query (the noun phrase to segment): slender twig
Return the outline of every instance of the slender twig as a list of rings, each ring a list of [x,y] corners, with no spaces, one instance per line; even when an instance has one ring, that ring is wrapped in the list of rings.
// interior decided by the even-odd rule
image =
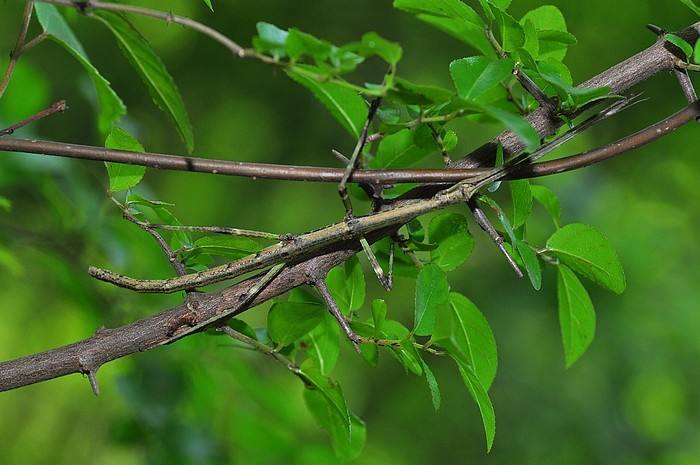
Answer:
[[[12,134],[17,130],[34,122],[43,118],[47,117],[56,113],[65,111],[67,108],[65,100],[62,100],[55,103],[51,106],[27,118],[4,129],[0,130],[0,137]]]
[[[44,31],[29,41],[24,44],[21,50],[22,54],[26,53],[41,43],[49,37],[48,32]]]
[[[516,262],[505,247],[503,238],[496,230],[486,215],[478,204],[477,199],[471,198],[467,203],[477,224],[490,238],[496,245],[499,250],[506,258],[509,264],[519,278],[523,278],[523,274]]]
[[[698,99],[695,89],[686,69],[674,69],[674,73],[685,96],[689,104],[697,101]]]
[[[432,123],[428,123],[427,125],[430,130],[433,137],[442,155],[443,163],[446,167],[450,165],[451,161],[449,154],[445,148],[443,139],[439,132]]]
[[[366,239],[362,236],[360,243],[365,254],[374,272],[380,283],[385,290],[390,291],[393,285],[393,276],[394,244],[392,241],[390,245],[389,264],[389,268],[387,273],[385,273],[371,247]]]
[[[299,370],[295,363],[273,348],[266,345],[255,339],[249,337],[235,330],[229,326],[224,325],[216,329],[222,332],[234,339],[247,345],[253,349],[273,358],[292,371]]]
[[[176,225],[152,223],[145,223],[152,228],[173,231],[182,231],[202,233],[249,237],[275,240],[279,241],[284,240],[290,240],[294,237],[289,234],[278,234],[261,231],[249,230],[229,227],[217,226]]]
[[[348,321],[342,313],[331,293],[325,281],[325,275],[317,275],[313,282],[314,287],[316,288],[330,313],[336,320],[357,352],[361,353],[360,346],[361,338],[352,329]]]
[[[527,74],[520,68],[515,68],[514,75],[523,87],[538,103],[542,107],[548,108],[551,111],[555,111],[558,107],[557,103],[547,96]]]
[[[5,72],[0,80],[0,99],[3,96],[9,84],[18,60],[22,53],[32,15],[34,0],[27,0],[25,4],[25,8],[23,13],[23,17],[15,47],[10,54],[10,58]]]
[[[347,190],[347,184],[353,173],[358,167],[361,155],[367,140],[369,128],[381,103],[381,98],[375,98],[371,103],[368,112],[367,117],[359,136],[358,140],[338,186],[338,191],[346,210],[346,217],[352,217],[352,205]]]
[[[110,198],[118,207],[122,212],[123,217],[127,220],[136,225],[149,234],[157,243],[167,258],[174,270],[177,276],[182,276],[187,274],[184,264],[178,259],[177,255],[159,232],[149,223],[140,220],[130,212],[127,206],[123,204],[110,193]]]

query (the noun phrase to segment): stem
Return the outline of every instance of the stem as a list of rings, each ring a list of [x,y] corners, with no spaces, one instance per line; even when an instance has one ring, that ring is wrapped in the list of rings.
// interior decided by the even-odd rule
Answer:
[[[27,33],[33,10],[34,0],[27,0],[24,8],[22,23],[14,49],[10,54],[10,58],[5,72],[0,81],[0,99],[3,96],[9,84],[18,60],[23,52],[23,47],[25,43]]]

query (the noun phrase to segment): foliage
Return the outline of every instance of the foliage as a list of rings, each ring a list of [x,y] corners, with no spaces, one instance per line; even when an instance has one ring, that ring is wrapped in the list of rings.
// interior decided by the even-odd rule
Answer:
[[[403,168],[435,162],[441,151],[456,151],[459,123],[495,122],[515,133],[529,152],[540,146],[540,137],[524,118],[539,105],[514,76],[514,70],[522,70],[556,103],[563,119],[593,102],[612,97],[608,88],[580,90],[572,85],[570,71],[563,62],[569,47],[577,43],[558,8],[550,5],[538,7],[517,18],[508,10],[511,1],[479,0],[480,12],[460,0],[395,0],[393,6],[469,45],[477,53],[454,59],[444,71],[454,88],[417,84],[396,74],[404,54],[402,46],[370,31],[354,42],[336,45],[296,28],[286,29],[261,21],[251,42],[256,52],[283,69],[286,76],[309,91],[351,137],[357,139],[368,116],[367,99],[383,97],[378,129],[385,137],[365,147],[363,155],[371,168]],[[361,348],[361,359],[375,367],[382,352],[387,353],[409,373],[426,379],[434,408],[439,409],[443,398],[425,354],[439,354],[451,358],[480,414],[488,451],[493,447],[496,429],[495,410],[488,392],[496,376],[498,362],[496,341],[486,317],[472,300],[451,289],[449,276],[469,259],[476,245],[462,213],[444,212],[409,223],[401,231],[408,239],[408,251],[416,260],[404,260],[415,289],[412,326],[403,323],[407,313],[390,301],[370,300],[363,264],[355,257],[330,272],[326,278],[331,294],[358,334],[366,339]],[[509,182],[509,197],[498,197],[498,191],[480,196],[479,202],[492,210],[514,258],[525,270],[534,290],[553,289],[555,283],[543,272],[548,266],[556,269],[556,292],[565,363],[568,369],[592,343],[596,321],[593,303],[579,276],[619,295],[627,284],[620,260],[604,236],[590,225],[563,224],[559,198],[550,188],[524,180]],[[351,409],[334,372],[347,341],[319,298],[302,288],[276,299],[268,311],[264,328],[253,328],[241,320],[231,320],[229,327],[289,360],[287,367],[303,382],[303,400],[319,426],[326,431],[339,459],[352,460],[361,454],[368,435],[365,423]],[[124,15],[101,11],[92,15],[112,33],[125,56],[141,78],[153,100],[173,122],[189,154],[194,150],[194,135],[186,107],[173,78],[147,40]],[[124,129],[131,121],[120,98],[92,63],[63,15],[53,5],[35,4],[36,13],[43,30],[82,64],[93,83],[99,104],[96,126],[106,136],[106,148],[143,152],[142,144]],[[244,237],[195,236],[182,230],[169,233],[168,241],[189,270],[204,270],[216,263],[255,254],[268,243]],[[144,198],[144,167],[107,163],[109,191],[122,196],[127,210],[142,220],[174,226],[183,225],[171,211],[172,205]],[[361,65],[378,59],[388,71],[373,83],[352,83]],[[553,232],[543,244],[529,231],[539,207],[552,219]],[[697,61],[698,50],[677,36],[669,34],[664,38]],[[10,209],[11,201],[0,196],[0,208]],[[501,202],[508,202],[511,210],[502,209]],[[695,3],[681,0],[696,11]],[[381,243],[374,246],[381,258]],[[203,1],[214,12],[210,0]]]

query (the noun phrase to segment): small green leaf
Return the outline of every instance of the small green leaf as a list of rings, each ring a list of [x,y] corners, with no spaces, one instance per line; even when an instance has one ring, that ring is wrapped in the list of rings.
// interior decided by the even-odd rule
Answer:
[[[420,336],[426,336],[432,334],[436,315],[442,307],[446,308],[449,304],[449,284],[445,272],[432,263],[421,268],[416,281],[414,332]]]
[[[459,59],[451,62],[449,68],[452,79],[458,94],[462,98],[466,100],[474,100],[488,91],[497,86],[512,75],[514,63],[511,59],[498,59],[481,56],[476,56]]]
[[[431,261],[445,271],[452,271],[461,265],[471,254],[474,248],[474,240],[468,229],[466,217],[460,214],[447,212],[439,214],[433,217],[428,228],[429,234],[429,239],[431,243],[437,244],[437,247],[431,251]]]
[[[172,225],[181,226],[182,224],[170,211],[167,207],[172,205],[164,202],[149,200],[131,192],[127,195],[126,204],[130,211],[137,217],[144,216],[147,208],[155,214],[155,221],[148,219],[153,223],[162,223]],[[170,243],[171,247],[175,250],[182,248],[192,248],[192,238],[188,231],[175,231],[172,235]]]
[[[108,173],[111,192],[121,192],[133,188],[141,181],[145,174],[146,168],[142,166],[117,163],[105,162]],[[124,129],[114,126],[105,141],[105,147],[109,149],[114,149],[141,153],[145,151],[142,145]]]
[[[385,301],[381,299],[375,299],[372,303],[372,314],[375,331],[379,333],[383,330],[383,325],[386,320],[387,312],[387,305]]]
[[[697,40],[695,44],[693,59],[694,63],[696,64],[700,64],[700,40]]]
[[[466,297],[456,292],[449,293],[450,304],[446,310],[442,309],[438,312],[434,332],[431,340],[448,351],[454,358],[473,368],[481,384],[488,390],[495,378],[498,362],[496,342],[488,322],[473,302]]]
[[[409,331],[404,325],[397,321],[393,320],[386,320],[383,326],[383,330],[381,333],[384,338],[400,341],[400,348],[390,347],[392,353],[407,370],[418,376],[422,376],[422,360],[411,339],[411,335]]]
[[[331,52],[332,46],[329,42],[317,38],[310,34],[301,31],[295,28],[289,29],[285,44],[286,52],[292,60],[296,60],[305,55],[313,57],[316,61],[320,62],[326,60],[329,56]]]
[[[383,38],[374,32],[370,32],[363,35],[361,41],[365,51],[365,53],[370,52],[379,56],[385,61],[391,65],[396,65],[402,56],[402,49],[400,45],[394,42],[391,42]]]
[[[443,141],[443,149],[447,152],[449,152],[456,148],[458,141],[458,137],[455,131],[451,130],[447,130],[442,137]]]
[[[357,257],[352,257],[342,265],[334,268],[327,274],[326,281],[332,295],[336,301],[342,312],[346,315],[353,311],[359,310],[364,303],[365,297],[365,279],[361,266]]]
[[[512,226],[516,229],[525,224],[526,221],[531,213],[533,205],[533,197],[529,181],[527,180],[514,180],[509,183],[513,206],[513,215]]]
[[[696,5],[694,1],[692,0],[680,0],[680,1],[694,12],[699,16],[700,16],[700,6]]]
[[[394,85],[388,90],[388,95],[391,99],[396,100],[409,105],[427,105],[447,102],[454,97],[454,93],[446,89],[440,87],[428,85],[419,85],[402,78],[394,77]]]
[[[189,153],[194,150],[194,136],[187,112],[183,101],[173,79],[160,59],[143,36],[136,30],[132,24],[119,14],[108,11],[95,11],[92,17],[96,18],[108,27],[117,39],[121,50],[136,70],[148,88],[155,104],[172,119]]]
[[[538,33],[538,53],[532,55],[541,60],[549,58],[559,61],[563,60],[567,52],[567,45],[557,41],[551,41],[547,39],[547,33],[541,34],[542,31],[554,31],[567,32],[567,26],[563,15],[557,7],[552,5],[544,5],[530,11],[521,18],[520,23],[524,25],[526,22],[531,21]]]
[[[433,151],[428,148],[418,146],[414,137],[415,131],[404,129],[403,130],[387,136],[382,139],[379,145],[376,156],[371,163],[372,168],[403,168],[412,166],[422,160]]]
[[[540,66],[539,74],[545,81],[552,85],[554,89],[565,104],[570,98],[569,106],[572,111],[594,101],[610,97],[610,87],[597,87],[591,88],[575,87],[570,85],[563,80],[556,74],[544,70],[544,66]]]
[[[482,53],[493,57],[494,53],[484,33],[484,23],[480,16],[470,7],[460,0],[394,0],[393,7],[414,14],[417,18],[472,46]]]
[[[252,339],[257,340],[257,335],[255,331],[249,324],[242,320],[236,318],[232,318],[232,319],[228,321],[227,325],[234,330]]]
[[[495,420],[495,413],[490,399],[486,390],[479,380],[471,366],[465,365],[455,358],[458,365],[461,376],[471,395],[478,407],[481,415],[486,438],[487,452],[491,450],[495,436],[496,425]]]
[[[428,365],[424,360],[423,363],[423,372],[427,382],[430,391],[432,404],[435,410],[439,410],[441,403],[441,395],[439,387],[437,380]]]
[[[525,35],[522,26],[510,15],[499,8],[493,8],[493,11],[501,32],[501,45],[504,51],[509,52],[513,52],[522,47],[525,43]]]
[[[301,366],[296,373],[306,385],[307,389],[316,391],[321,394],[327,403],[333,416],[337,414],[339,417],[341,429],[349,440],[351,437],[351,428],[352,422],[350,413],[340,386],[337,382],[330,378],[321,374],[320,370],[315,365],[313,360],[306,360]]]
[[[536,28],[533,21],[531,19],[527,19],[523,21],[521,19],[521,23],[523,27],[524,39],[524,43],[523,48],[530,56],[525,58],[537,57],[539,54],[539,40]],[[519,50],[519,54],[523,55]]]
[[[211,1],[212,0],[203,0],[203,1],[208,8],[213,12],[214,11],[213,8]]]
[[[559,199],[555,193],[546,186],[531,184],[530,187],[532,194],[535,200],[540,203],[551,217],[556,227],[558,228],[561,220],[561,211]]]
[[[674,34],[669,34],[664,35],[664,39],[668,42],[674,45],[680,49],[684,54],[686,59],[689,59],[693,54],[693,46],[686,41],[682,38]]]
[[[340,327],[335,319],[328,312],[324,312],[325,315],[320,324],[308,333],[308,346],[307,353],[310,358],[314,359],[322,374],[329,375],[333,370],[337,362],[340,350]]]
[[[104,134],[108,133],[115,122],[126,113],[126,108],[121,100],[111,87],[110,83],[105,79],[91,63],[81,44],[54,5],[36,2],[34,6],[38,20],[45,32],[49,34],[49,37],[70,52],[84,67],[91,79],[95,88],[100,110],[98,117],[98,125],[100,132]]]
[[[558,273],[558,300],[560,324],[567,368],[571,366],[585,351],[593,339],[595,332],[596,317],[593,305],[586,290],[573,271],[564,265],[560,265]]]
[[[253,45],[256,51],[263,53],[270,53],[273,57],[280,58],[286,56],[286,50],[285,46],[288,34],[286,30],[281,29],[272,24],[264,22],[257,22],[256,27],[258,33],[253,39]]]
[[[322,393],[317,390],[308,389],[304,391],[304,398],[307,406],[316,420],[322,428],[328,432],[331,437],[333,448],[337,456],[343,463],[354,459],[358,457],[364,447],[366,440],[366,428],[364,422],[352,413],[350,413],[351,428],[349,437],[348,435],[343,420],[334,409],[333,405],[329,403]]]
[[[526,147],[528,151],[533,151],[539,147],[540,143],[540,138],[538,134],[525,118],[515,113],[493,106],[485,106],[484,111],[487,115],[501,122],[510,130],[517,135]]]
[[[307,65],[296,65],[286,70],[289,77],[312,92],[317,99],[324,105],[335,119],[353,136],[357,139],[367,117],[368,110],[364,101],[357,92],[333,82],[321,82],[314,77],[323,73],[320,69]]]
[[[548,252],[552,252],[561,262],[581,275],[618,294],[622,293],[626,287],[624,270],[616,253],[602,234],[591,226],[583,224],[569,224],[558,230],[548,239],[546,246]]]
[[[541,264],[536,254],[528,244],[521,240],[516,240],[516,247],[532,285],[535,290],[540,290],[541,288],[542,279]]]
[[[320,305],[286,302],[276,302],[269,311],[267,322],[269,336],[273,341],[282,346],[289,345],[308,333],[323,321],[326,312],[324,308]]]

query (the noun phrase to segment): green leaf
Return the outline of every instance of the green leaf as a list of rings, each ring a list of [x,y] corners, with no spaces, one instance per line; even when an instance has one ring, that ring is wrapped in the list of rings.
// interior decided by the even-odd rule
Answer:
[[[478,407],[481,415],[486,438],[487,452],[491,450],[495,436],[495,431],[496,427],[495,420],[495,413],[486,389],[482,385],[473,369],[469,366],[462,363],[457,359],[455,359],[458,365],[461,376],[471,395]]]
[[[121,192],[133,188],[141,181],[145,174],[146,168],[143,166],[105,162],[109,178],[110,192]],[[142,145],[132,136],[127,131],[114,125],[105,142],[105,147],[109,149],[115,149],[141,153],[145,151]]]
[[[335,319],[328,312],[324,312],[325,315],[320,324],[308,333],[308,346],[307,353],[310,358],[314,359],[322,374],[327,376],[333,371],[338,359],[340,348],[340,327]]]
[[[430,241],[438,246],[431,251],[431,261],[445,271],[451,271],[457,268],[470,256],[474,248],[474,240],[468,229],[467,221],[465,216],[460,214],[447,212],[439,214],[433,217],[428,228]]]
[[[438,312],[434,332],[431,340],[448,351],[451,355],[465,364],[473,368],[481,384],[488,390],[495,378],[498,362],[496,342],[487,320],[472,301],[466,297],[456,292],[449,293],[450,305]]]
[[[558,228],[561,220],[561,211],[559,199],[555,193],[546,186],[531,184],[530,187],[532,194],[535,200],[540,203],[551,217],[556,227]]]
[[[521,18],[520,23],[524,25],[526,22],[531,21],[538,33],[538,53],[532,55],[540,60],[550,58],[561,62],[567,54],[567,45],[557,41],[551,41],[547,39],[547,34],[541,35],[541,31],[554,31],[567,32],[567,26],[563,15],[557,7],[552,5],[544,5],[530,11]]]
[[[306,360],[301,366],[296,373],[304,382],[308,390],[316,391],[321,394],[327,403],[331,413],[331,417],[337,414],[341,423],[342,429],[350,441],[351,437],[351,415],[348,409],[341,387],[337,382],[330,378],[321,374],[320,370],[315,365],[313,360]]]
[[[530,55],[526,57],[527,61],[533,61],[532,58],[539,56],[539,40],[536,28],[533,21],[529,19],[521,21],[523,28],[524,38],[524,42],[523,49]],[[518,51],[519,54],[522,58],[522,52]],[[524,60],[521,58],[522,61],[526,61]]]
[[[153,50],[147,41],[124,17],[119,14],[107,11],[95,11],[92,17],[96,18],[108,27],[116,37],[121,50],[146,84],[154,103],[172,119],[189,153],[194,150],[194,136],[187,112],[183,101],[173,79],[160,59]]]
[[[516,180],[509,182],[513,206],[513,215],[512,226],[516,229],[525,224],[526,221],[531,213],[533,205],[533,196],[530,188],[530,184],[528,180]]]
[[[101,133],[105,134],[109,132],[113,124],[126,113],[126,108],[121,100],[111,87],[109,82],[105,79],[91,63],[81,44],[54,5],[35,2],[34,6],[38,20],[44,31],[49,34],[49,37],[67,50],[78,60],[88,73],[94,85],[100,110],[98,117],[98,127]]]
[[[542,279],[541,264],[536,254],[528,244],[521,240],[517,240],[515,244],[532,285],[535,290],[540,290],[541,288]]]
[[[256,51],[263,53],[270,53],[273,57],[277,58],[286,57],[286,50],[285,46],[288,34],[286,30],[281,29],[272,24],[264,22],[255,23],[258,34],[253,38],[253,45]]]
[[[393,85],[388,91],[388,95],[391,99],[396,100],[409,105],[427,105],[447,102],[454,97],[454,93],[446,89],[440,87],[427,85],[419,85],[402,78],[395,77]]]
[[[433,264],[429,264],[421,268],[416,281],[414,331],[416,335],[423,336],[431,335],[434,327],[436,315],[442,307],[447,307],[449,304],[449,284],[445,272],[437,266]]]
[[[493,8],[495,18],[501,32],[501,45],[504,51],[509,52],[513,52],[525,45],[525,34],[522,27],[512,16],[498,8]]]
[[[304,398],[307,406],[316,420],[322,428],[328,432],[331,437],[333,448],[338,458],[344,462],[352,460],[358,457],[364,447],[366,440],[366,428],[364,422],[352,413],[350,413],[351,428],[349,437],[342,419],[335,411],[334,408],[318,390],[308,389],[304,391]]]
[[[359,310],[364,303],[365,297],[365,279],[361,266],[357,257],[352,257],[343,264],[332,269],[328,274],[326,278],[326,282],[332,295],[343,313],[346,315],[353,311]]]
[[[427,381],[431,396],[431,400],[434,408],[436,411],[439,410],[441,403],[441,395],[439,387],[437,380],[428,365],[424,360],[423,362],[423,372]]]
[[[493,106],[485,106],[484,111],[487,115],[499,121],[520,138],[528,151],[533,151],[539,147],[540,143],[540,138],[535,130],[526,119],[519,115],[509,111]]]
[[[252,339],[257,340],[257,335],[255,331],[249,324],[242,320],[235,318],[233,318],[228,321],[227,325],[234,330]]]
[[[474,100],[488,91],[497,86],[512,75],[514,63],[511,59],[504,59],[501,60],[484,56],[477,56],[459,59],[451,62],[449,68],[452,79],[458,94],[462,98],[466,100]]]
[[[383,325],[386,320],[387,312],[387,305],[385,301],[381,299],[375,299],[372,303],[372,314],[375,331],[380,334],[383,329]]]
[[[213,8],[211,1],[212,0],[203,0],[203,1],[208,8],[213,12],[214,11]]]
[[[694,63],[696,64],[700,64],[700,40],[697,40],[695,44],[693,59]]]
[[[312,35],[301,31],[295,28],[289,29],[285,44],[286,52],[292,60],[296,60],[305,55],[311,56],[318,62],[326,60],[329,56],[331,52],[332,46],[329,42],[319,39]]]
[[[561,99],[563,103],[568,104],[570,110],[574,110],[594,101],[610,97],[610,87],[599,87],[589,88],[575,87],[570,85],[563,80],[556,74],[550,72],[544,71],[544,67],[540,66],[539,74],[545,81],[551,84]]]
[[[548,239],[546,246],[547,251],[553,253],[564,264],[579,274],[618,294],[622,293],[626,287],[624,270],[616,253],[602,234],[591,226],[583,224],[569,224],[558,230]]]
[[[391,42],[381,37],[375,32],[364,33],[361,40],[365,53],[370,54],[375,54],[379,56],[388,63],[393,66],[397,64],[400,60],[402,56],[402,49],[400,45],[394,42]]]
[[[558,298],[560,324],[565,355],[566,368],[570,367],[585,351],[592,341],[595,333],[596,316],[593,305],[586,290],[573,271],[564,265],[560,265],[558,273],[558,288],[557,292]]]
[[[700,6],[697,6],[693,0],[680,0],[680,1],[694,12],[699,16],[700,16]]]
[[[422,160],[433,151],[432,149],[418,146],[415,139],[415,130],[403,129],[393,134],[391,134],[385,137],[380,141],[376,156],[371,163],[372,168],[403,168],[412,166]]]
[[[394,7],[403,11],[415,14],[417,18],[470,45],[486,55],[493,56],[494,52],[484,34],[484,23],[480,16],[470,7],[460,0],[394,0]]]
[[[289,345],[308,333],[321,323],[326,313],[325,309],[320,305],[308,304],[289,302],[276,302],[269,311],[267,322],[269,336],[273,341],[282,346]]]
[[[353,90],[333,82],[321,82],[314,77],[322,73],[320,69],[307,65],[296,65],[285,70],[289,77],[312,92],[317,99],[325,106],[334,118],[353,136],[357,139],[367,117],[368,109],[363,99]]]
[[[392,353],[407,370],[418,376],[422,376],[422,367],[423,363],[421,358],[411,339],[411,335],[408,329],[404,325],[397,321],[393,320],[385,320],[381,334],[385,338],[400,341],[400,348],[391,346],[390,349]]]
[[[682,38],[674,34],[665,34],[664,39],[668,42],[674,45],[680,49],[684,54],[686,59],[689,59],[693,54],[693,46],[686,41]]]

